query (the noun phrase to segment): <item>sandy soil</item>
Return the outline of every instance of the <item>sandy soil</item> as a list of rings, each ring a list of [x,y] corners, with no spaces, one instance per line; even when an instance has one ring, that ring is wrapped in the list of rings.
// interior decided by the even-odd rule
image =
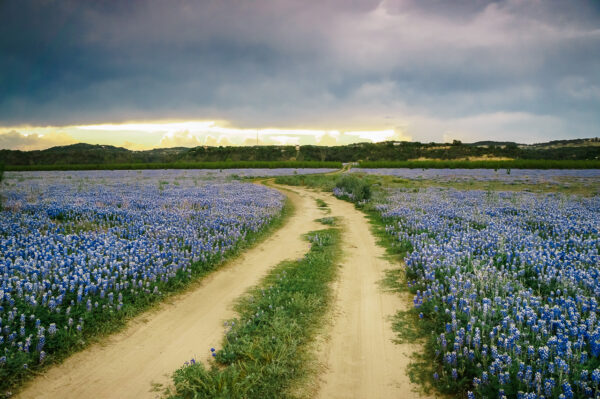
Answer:
[[[275,234],[234,261],[204,279],[199,287],[183,294],[132,321],[125,331],[114,335],[69,358],[61,364],[53,367],[25,387],[18,396],[24,398],[150,398],[159,397],[160,393],[152,390],[153,384],[169,384],[172,373],[192,358],[208,361],[210,347],[219,345],[223,336],[223,321],[234,316],[232,305],[247,289],[257,284],[268,271],[283,260],[301,257],[309,248],[308,243],[300,235],[323,227],[313,220],[323,216],[314,199],[304,194],[287,193],[296,208],[296,213]]]
[[[68,358],[65,362],[52,368],[26,386],[18,396],[24,398],[152,398],[160,396],[160,391],[153,390],[153,384],[169,385],[171,373],[193,358],[204,362],[208,360],[211,346],[218,347],[223,337],[223,321],[234,316],[232,305],[247,289],[257,284],[269,270],[283,260],[298,258],[308,251],[308,243],[301,238],[302,234],[325,227],[313,221],[325,215],[317,208],[315,198],[321,198],[329,204],[332,216],[341,216],[344,225],[343,246],[344,255],[335,289],[334,315],[320,348],[323,371],[316,382],[319,398],[419,398],[405,373],[410,354],[418,348],[413,345],[397,345],[392,342],[394,336],[389,319],[398,309],[410,306],[410,299],[384,292],[379,285],[385,270],[394,267],[383,259],[384,250],[377,246],[366,218],[349,203],[338,200],[331,195],[294,187],[294,192],[286,193],[296,206],[296,212],[285,225],[271,237],[203,280],[200,285],[132,321],[126,330]]]
[[[406,374],[406,368],[410,360],[410,355],[419,348],[414,345],[398,345],[393,343],[394,334],[391,328],[390,317],[400,309],[406,309],[410,304],[410,299],[406,297],[402,298],[394,293],[385,292],[380,286],[380,282],[385,276],[384,270],[396,267],[383,258],[385,250],[377,245],[375,237],[371,234],[369,222],[363,214],[355,209],[352,204],[339,200],[328,194],[324,193],[317,195],[329,204],[332,211],[330,216],[341,216],[345,227],[343,245],[344,259],[341,266],[339,279],[336,285],[336,302],[334,309],[333,327],[326,338],[322,348],[325,371],[321,377],[319,397],[324,399],[341,398],[418,398],[424,396],[413,391],[414,387]]]

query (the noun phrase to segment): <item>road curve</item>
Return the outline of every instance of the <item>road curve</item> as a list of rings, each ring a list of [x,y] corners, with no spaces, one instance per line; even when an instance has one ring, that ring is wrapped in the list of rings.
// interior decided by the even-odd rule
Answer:
[[[366,217],[351,204],[337,199],[330,194],[296,187],[286,193],[296,208],[295,214],[272,236],[205,278],[198,287],[182,294],[133,320],[124,331],[111,336],[72,356],[31,381],[17,396],[23,398],[160,398],[160,391],[153,390],[153,385],[170,385],[172,373],[192,358],[207,362],[210,346],[219,346],[223,336],[223,321],[235,316],[232,306],[236,299],[261,280],[271,268],[284,260],[298,258],[308,251],[309,246],[301,235],[324,227],[314,220],[324,216],[314,200],[320,198],[329,204],[332,216],[339,216],[344,227],[342,243],[343,257],[335,290],[332,325],[321,348],[324,373],[317,377],[316,394],[323,399],[346,398],[412,398],[423,397],[415,392],[405,372],[415,345],[395,345],[389,319],[398,309],[409,307],[411,300],[382,290],[379,283],[384,276],[384,271],[395,266],[383,259],[384,250],[377,245]]]
[[[302,235],[323,226],[313,221],[324,215],[317,207],[314,199],[305,195],[286,192],[295,207],[295,213],[276,233],[220,269],[205,277],[198,288],[186,292],[163,304],[156,310],[145,313],[134,319],[124,331],[113,335],[68,358],[62,363],[51,368],[25,386],[17,397],[24,398],[134,398],[138,399],[160,397],[160,393],[152,389],[153,385],[160,384],[164,386],[170,383],[172,373],[190,359],[207,361],[210,347],[220,345],[223,335],[223,321],[236,316],[231,307],[236,299],[261,280],[271,268],[285,260],[298,258],[308,251],[309,245]]]

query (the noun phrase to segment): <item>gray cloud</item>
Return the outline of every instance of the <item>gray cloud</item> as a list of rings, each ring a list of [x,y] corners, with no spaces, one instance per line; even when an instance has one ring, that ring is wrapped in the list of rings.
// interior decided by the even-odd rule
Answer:
[[[403,128],[417,141],[441,140],[445,135],[500,139],[517,131],[529,142],[555,137],[587,137],[600,135],[600,73],[600,10],[596,1],[468,1],[448,2],[440,0],[336,1],[307,2],[297,1],[220,1],[190,2],[134,1],[130,2],[28,1],[8,0],[0,3],[0,114],[0,124],[64,124],[164,118],[221,119],[240,127],[316,127],[327,129]]]

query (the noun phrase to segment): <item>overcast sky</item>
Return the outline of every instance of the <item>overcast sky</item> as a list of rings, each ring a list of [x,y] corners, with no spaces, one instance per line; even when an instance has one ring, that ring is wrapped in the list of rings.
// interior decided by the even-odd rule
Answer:
[[[183,145],[255,144],[257,129],[260,143],[310,143],[333,144],[390,139],[421,141],[445,141],[512,140],[525,143],[562,139],[600,136],[600,1],[530,0],[485,1],[481,0],[297,1],[272,0],[138,1],[0,0],[0,148],[33,149],[82,141],[140,148]]]

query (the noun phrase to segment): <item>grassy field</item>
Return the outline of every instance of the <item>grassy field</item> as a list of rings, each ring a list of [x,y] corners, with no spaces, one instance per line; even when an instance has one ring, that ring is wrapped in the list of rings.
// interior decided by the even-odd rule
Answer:
[[[171,163],[137,163],[115,164],[74,164],[62,165],[58,164],[46,165],[6,165],[6,171],[42,171],[65,170],[125,170],[148,169],[242,169],[246,168],[251,169],[267,169],[290,168],[342,168],[342,162],[302,161],[226,161],[224,162],[193,162]]]
[[[359,173],[354,173],[349,176],[341,174],[329,175],[299,175],[281,176],[276,178],[276,183],[297,186],[305,186],[331,192],[336,187],[345,187],[351,190],[355,187],[367,186],[375,193],[387,188],[421,189],[431,187],[453,188],[459,190],[511,191],[548,192],[558,192],[566,194],[574,194],[588,196],[600,194],[600,182],[586,182],[570,181],[566,184],[529,184],[500,181],[480,181],[475,179],[466,181],[452,181],[446,182],[438,180],[418,179],[420,180],[407,179],[395,176],[368,175]]]
[[[490,161],[486,160],[474,161],[450,160],[429,160],[407,161],[361,161],[358,168],[399,168],[422,169],[600,169],[600,160],[535,160],[517,159],[515,160],[498,160]]]
[[[228,329],[221,350],[212,350],[215,361],[210,369],[194,361],[174,374],[175,391],[170,398],[281,398],[306,396],[301,386],[312,374],[314,358],[309,349],[331,301],[332,290],[330,285],[337,273],[336,262],[339,255],[340,233],[335,227],[324,230],[311,232],[307,238],[312,244],[309,252],[300,260],[284,262],[271,271],[265,279],[237,304],[236,309],[240,317],[227,322]]]

